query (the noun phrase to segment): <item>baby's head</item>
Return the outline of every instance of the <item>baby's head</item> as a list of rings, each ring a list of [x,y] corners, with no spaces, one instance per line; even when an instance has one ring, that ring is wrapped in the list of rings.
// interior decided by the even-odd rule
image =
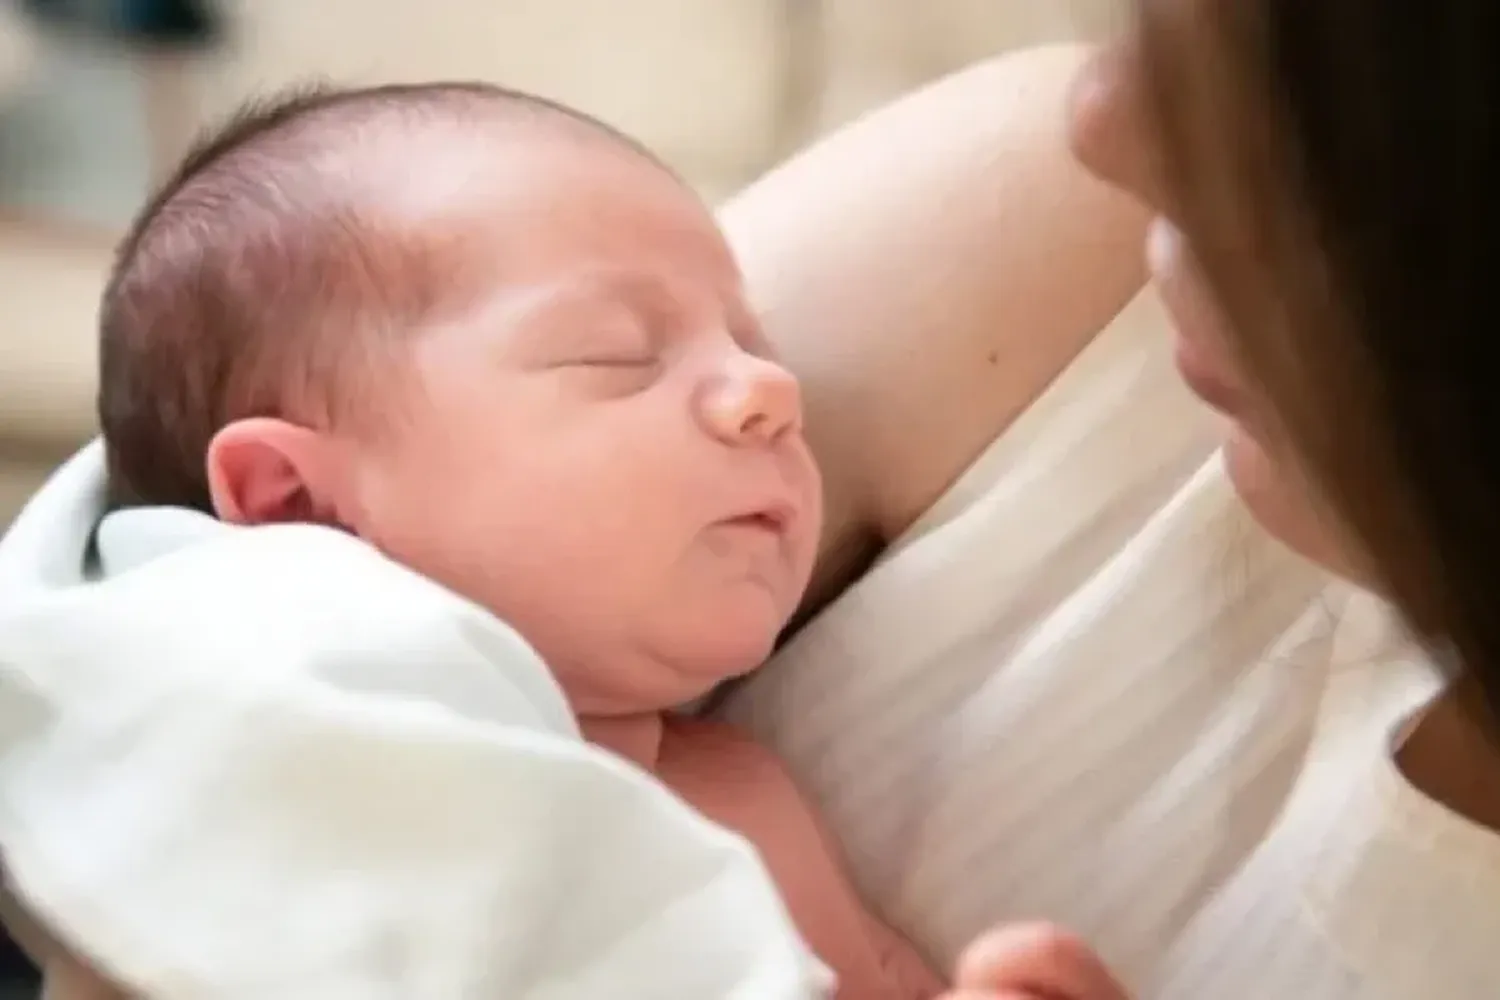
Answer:
[[[235,524],[316,523],[341,528],[507,619],[545,655],[582,714],[615,714],[668,707],[759,664],[800,598],[809,574],[821,518],[819,479],[803,439],[795,380],[769,357],[730,251],[701,201],[655,158],[599,123],[541,100],[483,85],[417,85],[297,96],[247,112],[192,155],[145,210],[124,242],[102,306],[100,413],[117,503],[199,507]]]

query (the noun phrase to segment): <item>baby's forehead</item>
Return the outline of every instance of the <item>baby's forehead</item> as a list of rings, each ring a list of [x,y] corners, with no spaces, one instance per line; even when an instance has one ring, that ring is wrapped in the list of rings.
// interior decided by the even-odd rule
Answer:
[[[650,298],[651,275],[661,276],[656,283],[672,286],[708,283],[727,293],[738,289],[738,269],[710,210],[677,178],[628,150],[591,148],[576,142],[539,142],[520,148],[457,136],[410,149],[362,178],[362,201],[382,220],[384,230],[403,233],[454,271],[479,271],[498,281],[555,283],[564,276],[594,297]]]
[[[605,160],[634,161],[640,158],[602,137],[561,122],[494,122],[482,129],[466,128],[459,122],[441,121],[406,127],[390,124],[324,147],[327,174],[338,180],[340,191],[392,214],[409,215],[418,222],[425,214],[477,211],[498,196],[524,196],[529,189],[549,180],[552,171],[577,178],[585,166]]]
[[[327,196],[381,222],[389,229],[422,233],[435,243],[461,241],[480,254],[544,256],[587,235],[603,241],[647,243],[675,236],[717,243],[721,239],[712,215],[688,186],[656,162],[608,138],[561,123],[528,123],[487,130],[429,128],[409,133],[388,129],[361,142],[328,149],[322,174]]]
[[[232,157],[203,178],[212,201],[215,188],[264,188],[264,196],[232,202],[260,202],[274,209],[237,222],[228,231],[245,235],[264,229],[272,250],[266,266],[329,273],[345,286],[364,287],[383,303],[380,311],[399,328],[463,315],[509,287],[547,285],[589,302],[609,301],[638,308],[686,297],[727,299],[737,293],[738,273],[711,214],[686,185],[659,163],[609,134],[556,115],[486,119],[480,127],[463,119],[389,115],[363,119],[334,115],[307,120]]]

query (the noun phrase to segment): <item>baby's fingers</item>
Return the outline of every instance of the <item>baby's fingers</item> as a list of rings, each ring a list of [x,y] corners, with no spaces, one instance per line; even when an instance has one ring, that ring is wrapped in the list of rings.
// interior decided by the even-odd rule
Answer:
[[[986,934],[968,948],[960,959],[955,984],[957,993],[975,992],[1006,997],[1008,991],[1021,997],[1041,998],[1045,1000],[1127,1000],[1126,993],[1093,951],[1079,939],[1051,925],[1038,923],[1006,926]]]

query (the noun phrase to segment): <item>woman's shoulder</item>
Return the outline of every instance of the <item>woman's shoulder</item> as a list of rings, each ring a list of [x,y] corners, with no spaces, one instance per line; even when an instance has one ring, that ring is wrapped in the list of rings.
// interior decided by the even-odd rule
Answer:
[[[1145,221],[1142,209],[1090,177],[1073,161],[1066,135],[1066,98],[1086,52],[1074,45],[1012,53],[972,67],[918,91],[822,140],[733,199],[721,213],[771,340],[803,382],[807,400],[808,434],[828,478],[830,507],[821,578],[823,596],[840,589],[854,566],[828,558],[837,552],[893,538],[914,521],[1037,396],[1138,291],[1145,279],[1141,251]]]
[[[1231,1000],[1264,996],[1314,996],[1334,1000],[1425,996],[1486,997],[1500,995],[1500,967],[1492,953],[1500,928],[1500,839],[1419,792],[1402,774],[1393,758],[1404,731],[1441,689],[1441,677],[1413,648],[1396,642],[1371,651],[1368,658],[1339,661],[1328,686],[1316,734],[1302,758],[1299,777],[1284,808],[1251,853],[1188,924],[1158,972],[1159,995],[1169,1000],[1210,995]]]

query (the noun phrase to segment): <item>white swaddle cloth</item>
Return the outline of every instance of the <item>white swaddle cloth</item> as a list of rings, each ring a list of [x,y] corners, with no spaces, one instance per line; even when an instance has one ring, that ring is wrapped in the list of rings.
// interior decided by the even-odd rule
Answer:
[[[103,450],[92,445],[55,476],[0,544],[0,840],[12,889],[51,932],[132,992],[158,999],[216,997],[664,998],[798,998],[822,994],[829,975],[802,944],[753,848],[736,836],[708,823],[650,777],[582,743],[564,697],[532,649],[495,617],[336,531],[309,527],[232,528],[191,512],[157,509],[114,513],[94,533],[102,508]]]

